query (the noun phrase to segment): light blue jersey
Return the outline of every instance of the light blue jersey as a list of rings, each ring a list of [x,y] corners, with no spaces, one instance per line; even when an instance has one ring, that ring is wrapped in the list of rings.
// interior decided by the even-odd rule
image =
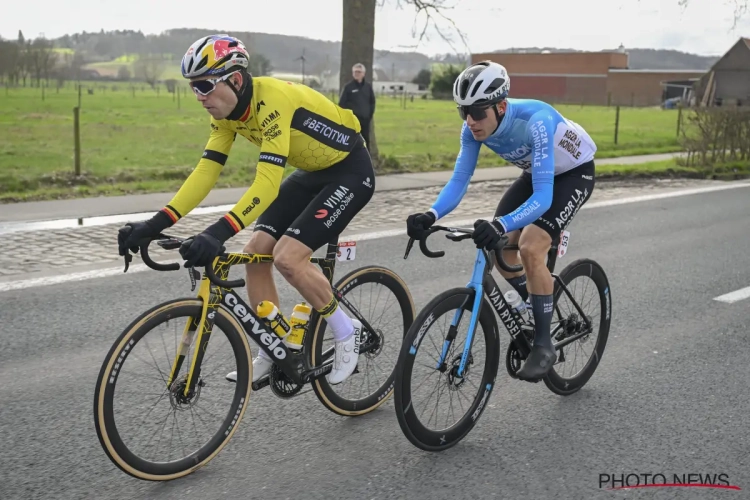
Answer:
[[[594,158],[596,146],[592,139],[580,125],[565,118],[549,104],[538,100],[507,98],[506,112],[497,130],[484,141],[476,141],[465,121],[461,132],[460,147],[452,177],[442,190],[431,208],[437,219],[444,217],[457,207],[465,194],[475,169],[480,149],[483,144],[507,161],[531,173],[533,192],[529,199],[514,211],[497,219],[508,233],[532,223],[549,209],[552,202],[554,177],[590,161]]]

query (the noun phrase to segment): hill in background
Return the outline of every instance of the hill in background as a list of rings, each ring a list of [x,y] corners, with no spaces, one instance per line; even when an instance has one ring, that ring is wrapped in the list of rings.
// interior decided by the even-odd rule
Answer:
[[[81,52],[89,67],[103,74],[115,75],[121,66],[132,64],[135,54],[158,54],[170,61],[163,78],[179,77],[179,61],[187,47],[199,37],[223,30],[187,29],[173,29],[158,35],[145,35],[139,31],[132,30],[66,35],[54,40],[56,48]],[[242,40],[250,49],[268,59],[274,74],[300,74],[302,70],[302,58],[303,54],[306,75],[336,74],[339,70],[341,43],[275,34],[243,32],[231,32]],[[422,69],[429,68],[436,63],[452,63],[462,65],[466,62],[461,56],[447,54],[433,57],[417,52],[399,52],[376,50],[374,56],[375,72],[380,80],[410,81]],[[628,50],[630,69],[690,69],[707,70],[719,58],[714,56],[703,56],[672,50],[663,50],[637,48]],[[573,51],[568,49],[534,47],[498,50],[494,52],[542,51]]]

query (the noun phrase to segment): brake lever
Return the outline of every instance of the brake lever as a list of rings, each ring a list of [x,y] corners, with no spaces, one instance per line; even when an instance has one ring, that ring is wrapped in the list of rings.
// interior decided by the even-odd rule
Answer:
[[[191,292],[195,290],[196,286],[197,280],[200,279],[200,273],[193,267],[188,267],[188,272],[191,284]]]
[[[415,240],[413,239],[415,238],[410,238],[407,244],[406,251],[405,250],[404,260],[406,260],[413,246]]]
[[[126,251],[126,253],[124,257],[125,263],[125,267],[123,272],[125,273],[128,271],[130,262],[132,261],[132,255],[128,252],[130,251]]]

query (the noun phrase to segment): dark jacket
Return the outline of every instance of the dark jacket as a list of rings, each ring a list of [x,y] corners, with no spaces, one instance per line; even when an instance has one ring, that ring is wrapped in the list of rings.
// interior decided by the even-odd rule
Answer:
[[[374,92],[370,83],[363,79],[362,83],[353,80],[346,85],[340,95],[339,106],[346,109],[350,109],[358,118],[370,120],[374,114],[376,101]]]

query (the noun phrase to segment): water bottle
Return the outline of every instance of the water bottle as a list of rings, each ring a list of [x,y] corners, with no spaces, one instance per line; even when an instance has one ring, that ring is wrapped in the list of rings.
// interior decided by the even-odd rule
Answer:
[[[525,303],[522,299],[520,295],[514,290],[510,290],[504,294],[505,299],[508,303],[511,309],[515,310],[521,317],[524,322],[528,323],[530,320],[530,315]]]
[[[269,301],[261,301],[257,307],[257,313],[259,317],[268,321],[272,329],[282,340],[289,335],[291,328],[288,323],[275,305]]]
[[[312,308],[304,302],[302,302],[294,307],[292,314],[290,318],[291,332],[287,338],[286,343],[289,348],[295,350],[301,350],[304,337],[309,320]]]

